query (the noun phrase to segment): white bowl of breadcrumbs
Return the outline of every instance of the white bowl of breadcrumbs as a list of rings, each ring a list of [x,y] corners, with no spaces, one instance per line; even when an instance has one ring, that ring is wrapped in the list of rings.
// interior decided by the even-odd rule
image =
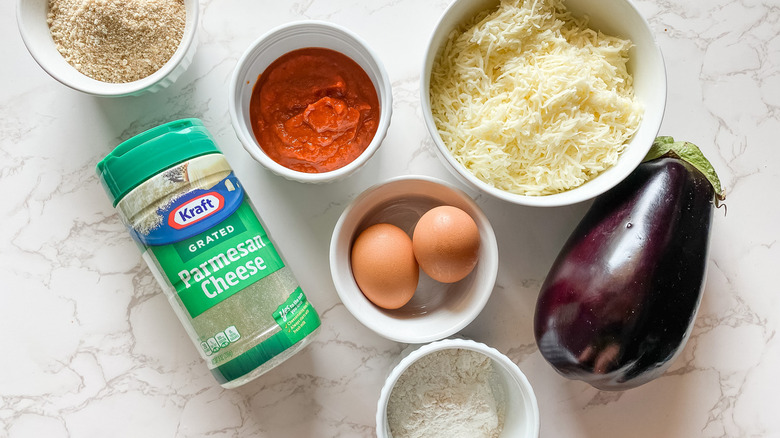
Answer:
[[[98,96],[118,97],[154,92],[169,86],[184,72],[191,62],[196,48],[196,34],[199,12],[199,0],[17,0],[17,21],[23,41],[36,62],[53,78],[65,85],[79,91]]]

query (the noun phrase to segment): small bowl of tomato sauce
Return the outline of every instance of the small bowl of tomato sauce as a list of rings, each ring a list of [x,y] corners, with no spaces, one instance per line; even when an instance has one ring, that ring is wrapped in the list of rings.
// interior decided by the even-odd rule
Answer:
[[[343,27],[320,21],[300,21],[276,27],[256,40],[241,57],[234,71],[229,94],[231,119],[238,137],[249,154],[272,172],[291,180],[310,183],[332,182],[348,176],[364,165],[378,149],[386,134],[391,119],[392,107],[391,85],[385,69],[375,52],[359,37]]]

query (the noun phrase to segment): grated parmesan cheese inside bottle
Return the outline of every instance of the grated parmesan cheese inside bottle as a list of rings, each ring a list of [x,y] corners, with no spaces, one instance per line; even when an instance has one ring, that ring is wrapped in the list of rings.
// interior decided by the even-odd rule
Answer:
[[[97,165],[98,173],[120,216],[143,253],[143,257],[215,378],[223,387],[232,388],[250,381],[276,366],[311,342],[320,325],[319,316],[275,248],[238,179],[203,124],[198,119],[186,119],[169,123],[147,131],[121,144]]]

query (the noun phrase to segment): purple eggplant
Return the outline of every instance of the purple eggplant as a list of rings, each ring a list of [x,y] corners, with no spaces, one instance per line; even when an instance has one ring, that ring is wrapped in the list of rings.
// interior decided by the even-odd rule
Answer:
[[[539,294],[534,321],[536,341],[543,357],[563,376],[584,381],[600,390],[624,390],[646,383],[664,373],[682,349],[691,331],[703,291],[713,213],[719,201],[724,199],[717,176],[709,163],[692,143],[674,141],[669,137],[658,137],[647,159],[619,185],[597,198],[565,244],[550,270]]]

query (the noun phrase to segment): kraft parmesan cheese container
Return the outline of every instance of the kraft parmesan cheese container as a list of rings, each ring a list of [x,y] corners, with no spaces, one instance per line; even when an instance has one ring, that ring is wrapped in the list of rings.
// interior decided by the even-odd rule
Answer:
[[[319,316],[275,248],[244,190],[208,131],[199,119],[186,119],[168,123],[142,133],[122,143],[98,164],[97,172],[114,206],[143,253],[143,257],[215,378],[225,388],[237,387],[265,373],[296,353],[312,341],[320,325]]]

